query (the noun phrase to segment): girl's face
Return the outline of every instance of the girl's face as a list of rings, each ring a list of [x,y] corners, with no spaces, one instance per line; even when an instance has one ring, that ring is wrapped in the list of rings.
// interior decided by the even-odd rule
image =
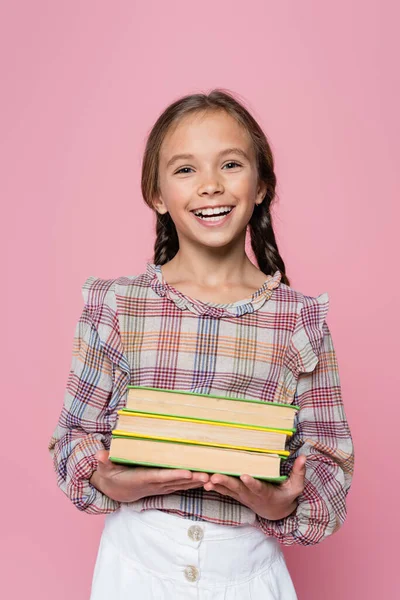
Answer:
[[[260,203],[265,195],[267,185],[258,183],[258,177],[255,153],[251,139],[246,130],[224,111],[197,113],[184,117],[177,126],[168,132],[161,146],[159,165],[159,195],[154,201],[155,208],[161,213],[169,212],[177,230],[180,246],[185,239],[193,243],[213,247],[221,247],[244,238],[247,225],[252,215],[255,203]]]

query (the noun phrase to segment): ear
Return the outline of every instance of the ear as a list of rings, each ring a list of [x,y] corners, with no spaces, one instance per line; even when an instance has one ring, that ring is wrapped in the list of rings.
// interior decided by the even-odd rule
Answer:
[[[158,213],[163,214],[167,214],[168,210],[161,196],[161,195],[154,197],[152,203],[154,208]]]
[[[265,196],[267,189],[267,184],[264,182],[260,181],[257,189],[257,193],[256,198],[254,203],[258,205],[261,204]]]

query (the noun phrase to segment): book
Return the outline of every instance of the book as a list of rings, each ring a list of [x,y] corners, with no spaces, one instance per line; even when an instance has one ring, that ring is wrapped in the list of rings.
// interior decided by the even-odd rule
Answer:
[[[110,461],[170,468],[178,468],[239,476],[244,473],[260,478],[275,481],[284,481],[286,477],[280,475],[280,464],[290,453],[285,449],[287,438],[295,433],[294,418],[299,407],[294,405],[203,394],[178,390],[171,390],[141,386],[129,386],[126,407],[118,412],[118,420],[112,435],[110,450]]]
[[[171,442],[113,435],[110,450],[110,461],[125,464],[134,464],[151,467],[159,467],[183,469],[212,473],[220,473],[233,476],[239,476],[244,473],[251,475],[256,478],[277,482],[284,481],[288,477],[280,475],[280,461],[285,459],[276,454],[269,454],[203,446],[178,442]]]
[[[295,405],[262,401],[253,399],[235,398],[230,397],[148,387],[128,385],[127,400],[125,410],[155,414],[201,419],[211,421],[236,423],[242,425],[265,427],[295,431],[293,425],[295,413],[300,408]]]
[[[212,445],[220,447],[228,447],[243,450],[276,453],[283,455],[289,454],[285,449],[286,438],[293,435],[292,430],[283,430],[254,426],[242,426],[238,424],[224,423],[206,420],[127,411],[123,410],[118,410],[118,420],[114,431],[114,435],[129,435],[133,437],[137,437],[194,443],[201,445]]]

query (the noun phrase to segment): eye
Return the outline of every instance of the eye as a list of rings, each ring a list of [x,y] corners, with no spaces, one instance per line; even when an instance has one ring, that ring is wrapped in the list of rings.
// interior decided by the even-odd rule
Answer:
[[[231,161],[227,163],[223,166],[225,167],[229,165],[234,165],[234,167],[232,168],[239,166],[239,167],[242,166],[241,164],[235,161]],[[227,169],[230,170],[232,169]]]
[[[186,171],[191,169],[191,167],[183,167],[181,168],[174,173],[176,174],[184,172],[185,175],[188,171]]]

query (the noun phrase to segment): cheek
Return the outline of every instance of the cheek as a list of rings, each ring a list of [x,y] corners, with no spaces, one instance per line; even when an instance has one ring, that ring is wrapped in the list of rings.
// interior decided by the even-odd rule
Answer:
[[[226,183],[226,187],[234,194],[239,198],[243,200],[249,199],[249,200],[253,201],[256,195],[256,181],[254,177],[245,176],[247,177],[230,178]]]
[[[184,207],[188,202],[192,189],[189,184],[181,180],[173,180],[169,179],[160,181],[160,191],[166,205],[170,213],[173,214],[175,210]]]

